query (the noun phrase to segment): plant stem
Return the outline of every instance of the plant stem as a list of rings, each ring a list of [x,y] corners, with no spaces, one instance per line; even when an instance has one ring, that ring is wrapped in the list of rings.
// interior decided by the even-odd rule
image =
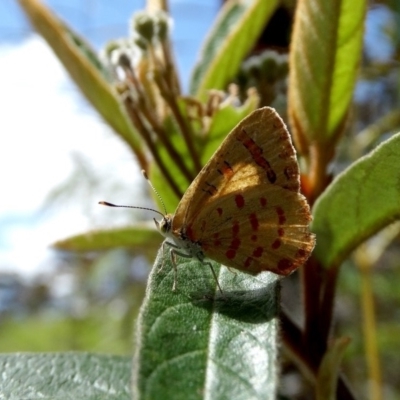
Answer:
[[[365,354],[369,377],[368,381],[370,390],[369,397],[372,400],[383,400],[382,389],[381,391],[382,385],[381,368],[379,358],[379,352],[377,342],[377,329],[375,317],[375,308],[374,299],[371,281],[371,270],[372,266],[364,245],[356,251],[356,258],[361,276],[361,301],[363,316],[363,334],[365,341]]]
[[[326,188],[328,185],[331,178],[327,173],[327,166],[331,161],[333,157],[334,153],[335,145],[331,143],[320,143],[314,142],[310,143],[309,152],[310,157],[309,158],[310,162],[309,173],[309,179],[311,191],[308,200],[311,206],[315,201]]]
[[[134,108],[140,110],[140,113],[145,117],[152,129],[160,140],[171,157],[180,169],[183,174],[186,178],[189,185],[194,178],[194,176],[183,161],[181,156],[173,146],[171,141],[167,137],[162,127],[154,116],[154,108],[157,104],[150,104],[146,92],[142,90],[142,87],[133,70],[129,68],[125,68],[126,77],[128,81],[133,87],[133,91],[137,97],[137,101],[132,103]],[[152,140],[149,135],[149,140]],[[143,127],[147,130],[145,126]]]
[[[187,123],[187,121],[182,114],[176,101],[176,97],[173,93],[171,94],[169,89],[162,76],[156,70],[155,73],[154,78],[159,88],[160,92],[162,96],[168,104],[177,123],[184,139],[190,155],[193,161],[196,174],[201,170],[201,164],[196,150],[194,146],[194,135],[191,128],[190,124]]]
[[[288,315],[281,311],[280,316],[282,338],[286,348],[291,357],[294,362],[304,374],[311,382],[315,382],[318,371],[318,367],[315,366],[310,358],[308,353],[303,344],[303,336],[301,331],[297,325],[290,319]],[[336,397],[339,400],[356,400],[344,378],[340,375],[338,378]]]
[[[176,67],[172,57],[172,53],[170,43],[168,39],[164,39],[166,40],[161,41],[161,47],[164,60],[165,64],[165,73],[168,82],[168,86],[173,89],[173,93],[180,94],[181,90],[178,78],[176,72]]]
[[[336,288],[337,277],[339,272],[339,266],[331,266],[328,270],[327,268],[324,278],[324,286],[321,291],[320,309],[319,311],[320,319],[318,329],[320,336],[320,341],[324,344],[325,348],[327,347],[332,321]]]
[[[303,345],[305,346],[314,365],[318,367],[326,348],[321,340],[319,332],[320,314],[320,303],[322,280],[320,275],[321,273],[321,267],[318,263],[315,257],[311,257],[300,271],[301,271],[302,282],[304,302],[304,326]]]
[[[136,112],[132,98],[128,94],[123,100],[127,112],[133,123],[138,130],[145,141],[157,164],[166,180],[173,191],[180,200],[183,194],[170,173],[169,169],[165,166],[164,162],[161,157],[148,132],[141,119],[140,115]]]
[[[170,158],[174,161],[181,171],[186,178],[189,185],[193,181],[194,177],[195,177],[184,162],[182,156],[178,152],[173,146],[171,141],[167,136],[164,130],[158,123],[153,116],[152,112],[145,108],[141,111],[149,123],[156,134],[158,139],[160,140],[169,154]]]

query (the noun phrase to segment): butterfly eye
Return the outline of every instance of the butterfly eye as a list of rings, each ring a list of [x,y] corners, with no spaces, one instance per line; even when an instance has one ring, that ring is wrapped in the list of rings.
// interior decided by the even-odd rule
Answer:
[[[171,219],[166,216],[159,222],[155,220],[156,225],[157,227],[163,235],[168,234],[171,229]]]

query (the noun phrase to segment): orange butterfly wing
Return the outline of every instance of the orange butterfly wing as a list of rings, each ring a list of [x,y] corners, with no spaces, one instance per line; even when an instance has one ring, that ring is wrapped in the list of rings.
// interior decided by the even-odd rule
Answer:
[[[172,230],[175,235],[198,244],[206,256],[225,265],[249,272],[256,273],[266,270],[285,275],[304,263],[309,256],[315,244],[315,238],[308,228],[311,218],[310,210],[305,198],[300,192],[299,168],[289,134],[281,118],[272,108],[266,107],[255,111],[237,125],[227,137],[190,186],[179,204],[172,221]]]

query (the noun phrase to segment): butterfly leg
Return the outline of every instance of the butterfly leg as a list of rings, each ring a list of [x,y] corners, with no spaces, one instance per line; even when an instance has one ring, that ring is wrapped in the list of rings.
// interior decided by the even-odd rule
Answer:
[[[174,281],[172,291],[176,290],[177,277],[177,273],[176,256],[178,255],[182,257],[188,258],[192,258],[192,255],[191,255],[177,251],[175,246],[172,246],[175,248],[171,248],[170,251],[171,260],[174,268]],[[215,271],[210,262],[200,259],[201,263],[204,265],[208,265],[210,268],[213,276],[216,282],[218,288],[221,294],[223,294],[223,291],[220,285],[216,274]]]
[[[177,251],[178,247],[172,243],[165,241],[162,246],[163,246],[163,254],[164,252],[164,244],[170,246],[169,254],[170,256],[171,262],[173,266],[174,270],[174,279],[172,289],[172,291],[176,291],[177,283],[177,277],[178,273],[177,268],[176,256],[180,255],[179,256],[187,258],[192,258],[192,255]],[[160,272],[163,266],[163,262],[161,268],[157,271]]]
[[[206,261],[207,262],[203,261],[201,262],[205,265],[208,265],[210,268],[213,276],[215,280],[219,290],[222,295],[223,293],[223,291],[220,285],[216,274],[214,269],[213,268],[211,263]]]
[[[176,290],[177,278],[177,269],[176,256],[178,256],[178,255],[185,258],[192,258],[193,256],[189,254],[177,251],[177,247],[167,242],[167,244],[170,244],[172,248],[170,250],[170,254],[171,260],[174,270],[174,280],[173,284],[172,291],[175,291]]]
[[[164,254],[164,245],[170,246],[169,254],[174,270],[174,279],[173,284],[172,291],[176,291],[177,283],[177,277],[178,273],[177,269],[176,256],[180,256],[186,258],[192,258],[193,255],[185,253],[178,251],[179,247],[167,241],[162,243],[163,249]],[[199,261],[204,265],[208,265],[210,268],[213,276],[216,282],[218,288],[221,294],[223,294],[223,291],[220,285],[216,274],[213,268],[211,263],[207,261],[204,261],[203,257],[199,257]],[[162,265],[158,272],[160,272],[163,266],[163,262]]]
[[[162,244],[162,254],[164,255],[165,244],[166,245],[170,247],[169,254],[172,262],[174,265],[175,259],[172,255],[172,250],[177,249],[178,249],[178,247],[172,243],[168,242],[169,241],[164,241]],[[160,266],[157,272],[161,272],[164,266],[164,256],[162,259],[161,268]],[[175,251],[173,252],[179,255],[186,256],[186,253],[185,255]]]

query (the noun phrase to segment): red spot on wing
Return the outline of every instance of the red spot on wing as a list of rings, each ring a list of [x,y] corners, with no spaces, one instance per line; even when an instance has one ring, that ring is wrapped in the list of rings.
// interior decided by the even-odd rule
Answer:
[[[284,169],[284,174],[287,179],[288,180],[297,179],[297,174],[298,176],[297,170],[295,169],[290,166],[289,166]]]
[[[253,254],[251,254],[255,257],[259,257],[258,258],[262,256],[263,252],[263,248],[261,247],[257,247],[253,252]]]
[[[237,237],[235,238],[233,238],[233,239],[229,247],[231,248],[229,249],[232,249],[237,250],[240,246],[241,242],[239,238]]]
[[[247,270],[250,266],[253,260],[253,258],[252,257],[248,257],[245,262],[244,265],[244,266]]]
[[[228,259],[232,259],[235,258],[236,254],[236,251],[232,249],[228,249],[225,254]]]
[[[287,259],[281,259],[278,263],[279,274],[286,275],[292,271],[293,267],[293,263],[291,260]]]
[[[219,207],[216,209],[216,210],[219,216],[221,216],[223,212],[223,209]]]
[[[263,197],[261,197],[260,200],[260,205],[264,208],[267,204],[267,199]]]
[[[285,233],[283,228],[279,228],[278,231],[278,235],[281,237],[283,237]]]
[[[235,234],[230,244],[228,249],[225,254],[228,259],[232,259],[236,257],[237,250],[238,250],[241,244],[241,241]],[[238,228],[238,225],[237,226]]]
[[[278,215],[279,220],[279,224],[284,224],[286,221],[286,219],[284,211],[281,207],[277,206],[279,207],[276,207],[276,211]]]
[[[300,257],[298,258],[302,258],[306,257],[306,253],[304,249],[298,249],[297,254],[296,252],[296,256]]]
[[[251,213],[249,217],[251,226],[253,231],[257,231],[259,227],[259,223],[257,217],[255,213]]]
[[[272,244],[271,246],[274,250],[278,249],[281,245],[281,243],[280,239],[276,239]]]
[[[245,203],[244,197],[241,195],[239,194],[235,196],[235,201],[236,205],[239,209],[244,207]]]

